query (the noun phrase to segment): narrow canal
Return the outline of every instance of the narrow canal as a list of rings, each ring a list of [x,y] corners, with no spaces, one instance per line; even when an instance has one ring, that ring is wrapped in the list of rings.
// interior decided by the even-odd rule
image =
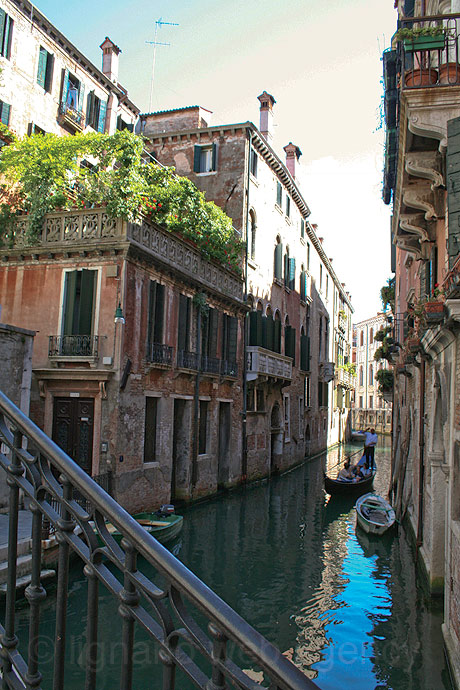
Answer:
[[[442,603],[430,601],[417,581],[413,553],[404,530],[400,527],[390,535],[375,539],[355,530],[354,501],[328,497],[323,491],[323,467],[337,464],[337,450],[307,463],[285,475],[219,497],[186,510],[183,533],[170,547],[181,560],[265,636],[283,651],[323,690],[451,690],[443,649],[441,630]],[[71,667],[66,677],[66,690],[84,687],[82,655],[84,645],[86,584],[80,568],[74,568],[69,605],[69,634],[68,657]],[[119,686],[119,638],[113,624],[116,616],[116,604],[104,596],[100,606],[102,632],[100,665],[103,673],[97,689],[110,690]],[[146,642],[139,637],[136,643],[134,689],[160,688],[158,658],[153,656]],[[49,663],[42,687],[49,688],[53,656],[53,593],[43,609],[41,657]],[[379,467],[374,489],[385,496],[388,487],[390,458],[389,447],[380,447],[376,457]],[[26,640],[26,618],[23,610],[19,615],[21,648]],[[189,690],[185,682],[177,688]]]

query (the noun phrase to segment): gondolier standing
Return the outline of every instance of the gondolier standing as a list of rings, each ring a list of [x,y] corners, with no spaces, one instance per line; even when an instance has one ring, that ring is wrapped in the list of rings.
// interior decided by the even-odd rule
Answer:
[[[371,428],[369,432],[367,429],[365,434],[364,449],[364,453],[369,467],[373,472],[374,466],[374,461],[375,447],[377,443],[378,439],[377,435],[374,428]]]

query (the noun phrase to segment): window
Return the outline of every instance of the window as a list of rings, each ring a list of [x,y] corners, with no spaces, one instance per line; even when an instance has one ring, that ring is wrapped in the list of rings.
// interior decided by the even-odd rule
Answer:
[[[252,209],[249,213],[248,238],[248,255],[250,259],[255,259],[256,230],[256,221],[255,214]]]
[[[120,114],[117,118],[116,125],[116,129],[120,131],[126,129],[132,133],[134,129],[134,125],[132,123],[128,123],[124,121]]]
[[[301,370],[306,371],[310,371],[310,337],[307,335],[301,335],[300,342],[300,366]]]
[[[213,144],[206,146],[195,145],[194,150],[194,172],[199,173],[208,173],[216,170],[217,154],[217,144]]]
[[[86,121],[86,125],[91,127],[97,131],[103,133],[105,129],[106,112],[107,108],[107,103],[96,96],[94,91],[91,91],[88,95],[87,100]]]
[[[319,287],[320,291],[322,291],[323,281],[323,266],[324,265],[320,264],[320,274]]]
[[[156,458],[156,446],[157,424],[158,398],[154,397],[146,397],[145,402],[145,420],[144,443],[144,463],[150,462],[154,462]]]
[[[363,346],[364,342],[364,332],[362,329],[360,332],[360,346]]]
[[[290,441],[290,397],[288,393],[284,393],[283,396],[284,418],[285,441]]]
[[[274,278],[282,281],[282,274],[283,252],[283,246],[279,237],[278,237],[274,252]]]
[[[247,411],[255,411],[255,389],[250,387],[247,391],[246,402],[246,407]]]
[[[282,192],[283,192],[281,183],[279,182],[277,182],[276,197],[276,203],[281,209],[282,205]]]
[[[201,349],[202,355],[211,358],[216,358],[217,352],[218,322],[219,312],[213,308],[209,308],[206,315],[202,314],[201,333],[202,338]]]
[[[326,274],[326,299],[328,299],[329,287],[329,276],[330,275]]]
[[[290,215],[290,207],[291,201],[289,196],[287,194],[286,196],[286,215],[289,219]]]
[[[306,377],[305,378],[305,393],[304,397],[305,403],[305,407],[310,407],[311,405],[311,386],[310,377],[308,376]]]
[[[258,156],[257,155],[254,149],[251,148],[250,155],[250,170],[251,174],[255,177],[257,177]]]
[[[163,344],[164,315],[165,291],[164,286],[151,279],[149,287],[148,322],[147,342],[148,352],[150,353],[153,344]]]
[[[250,387],[247,392],[247,410],[254,412],[265,412],[265,396],[263,388],[259,387]]]
[[[265,409],[265,401],[264,390],[261,388],[257,388],[256,391],[256,407],[257,411],[264,411]]]
[[[84,84],[79,81],[74,75],[70,73],[68,69],[64,69],[61,100],[61,112],[71,117],[78,125],[83,126],[82,119],[83,102],[85,89]]]
[[[208,409],[209,405],[208,401],[199,400],[199,435],[198,454],[206,454],[207,450],[207,435],[208,419]]]
[[[9,125],[11,108],[11,105],[8,104],[2,101],[0,101],[0,122],[7,126]]]
[[[302,396],[299,396],[298,401],[298,409],[299,417],[298,421],[299,427],[298,425],[299,433],[299,438],[303,438],[304,415],[305,414],[304,410],[305,410],[304,400]]]
[[[373,385],[374,383],[374,376],[373,367],[371,363],[369,366],[369,385]]]
[[[65,277],[64,300],[63,318],[62,331],[63,335],[91,335],[92,331],[96,277],[97,271],[84,269],[66,272]]]
[[[178,331],[177,346],[178,351],[189,352],[190,336],[191,301],[192,299],[180,293],[179,298]]]
[[[373,403],[374,397],[371,395],[369,398],[369,406],[372,410],[373,406]]]
[[[54,56],[41,46],[40,45],[37,75],[37,83],[47,92],[51,92],[52,81],[54,61]]]
[[[11,51],[11,47],[12,31],[14,22],[8,14],[2,9],[0,9],[0,55],[10,60]]]
[[[46,134],[46,131],[41,128],[37,125],[32,122],[28,124],[28,136],[35,135],[42,135]]]
[[[369,334],[369,343],[372,344],[373,342],[373,328],[371,328]]]
[[[310,270],[310,245],[308,242],[306,247],[307,251],[307,255],[306,268],[309,272]]]
[[[228,363],[236,366],[237,358],[237,338],[238,322],[237,318],[223,313],[222,324],[222,359]]]
[[[305,236],[305,223],[304,219],[301,219],[300,222],[300,234],[301,238],[304,238]]]
[[[360,365],[359,370],[359,386],[363,386],[364,385],[363,376],[363,369],[362,365]]]
[[[362,409],[363,407],[363,396],[359,396],[359,408]]]
[[[285,355],[291,357],[293,361],[293,366],[295,363],[295,348],[296,342],[295,338],[296,334],[296,329],[292,328],[288,323],[285,327]]]

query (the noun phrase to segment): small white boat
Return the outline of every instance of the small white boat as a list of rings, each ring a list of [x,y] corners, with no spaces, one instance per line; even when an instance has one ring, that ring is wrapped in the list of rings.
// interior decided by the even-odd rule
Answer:
[[[357,519],[357,523],[365,532],[378,535],[382,534],[390,528],[395,523],[395,513],[391,505],[383,498],[377,494],[367,493],[360,497],[355,504]]]

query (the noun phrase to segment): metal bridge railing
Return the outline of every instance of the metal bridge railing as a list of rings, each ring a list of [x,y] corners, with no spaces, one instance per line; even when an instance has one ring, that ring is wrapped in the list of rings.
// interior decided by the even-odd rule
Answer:
[[[3,688],[10,690],[41,688],[40,653],[40,616],[46,593],[40,582],[42,524],[45,519],[54,526],[58,544],[58,576],[56,597],[53,690],[64,690],[66,667],[66,625],[70,555],[74,553],[84,564],[84,573],[87,579],[85,681],[85,690],[95,690],[104,672],[98,661],[99,639],[98,606],[101,586],[110,592],[118,604],[119,619],[110,619],[111,630],[120,625],[122,640],[119,662],[120,688],[127,690],[137,687],[134,676],[134,638],[137,627],[147,634],[161,662],[162,690],[180,689],[175,672],[181,670],[195,687],[211,690],[224,690],[230,686],[245,690],[260,688],[241,668],[241,661],[249,659],[250,667],[265,674],[263,686],[275,690],[306,690],[318,687],[303,673],[191,572],[140,525],[10,401],[0,391],[0,465],[6,473],[9,487],[9,522],[8,575],[5,618],[0,627],[0,658]],[[29,629],[28,650],[21,649],[16,634],[16,595],[18,518],[20,491],[31,500],[32,522],[32,581],[26,591],[29,608]],[[106,525],[107,520],[125,536],[120,546],[114,539]],[[87,499],[88,507],[83,507],[72,498],[75,490]],[[158,579],[157,585],[144,573],[152,571],[152,565]]]

